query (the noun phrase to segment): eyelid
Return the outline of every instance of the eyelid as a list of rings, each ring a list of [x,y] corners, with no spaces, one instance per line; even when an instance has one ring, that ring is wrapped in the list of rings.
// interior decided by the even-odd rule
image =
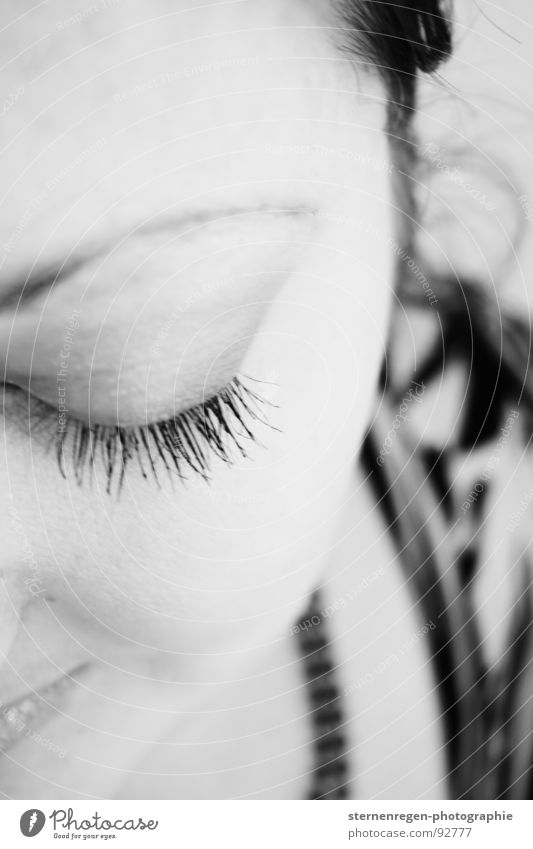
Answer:
[[[189,240],[202,234],[207,226],[225,227],[242,224],[260,216],[288,219],[313,218],[318,214],[318,209],[308,205],[270,206],[266,204],[260,207],[240,206],[223,206],[217,210],[209,206],[172,216],[167,214],[159,215],[134,227],[120,238],[103,240],[76,254],[71,254],[65,259],[17,277],[0,291],[0,313],[28,306],[36,301],[43,295],[109,256],[120,250],[121,246],[130,242],[142,245],[142,241],[166,240],[171,239]]]
[[[307,243],[276,242],[232,246],[223,263],[219,254],[190,269],[181,277],[160,283],[145,268],[139,284],[120,288],[120,298],[106,292],[106,280],[100,280],[83,307],[69,352],[67,382],[70,412],[79,419],[104,424],[134,424],[171,415],[176,407],[197,402],[201,391],[214,392],[239,369],[248,347],[267,311],[290,275],[297,270]],[[42,309],[20,313],[11,325],[9,319],[0,322],[0,369],[4,361],[8,380],[23,385],[31,375],[31,393],[50,404],[57,404],[56,377],[62,369],[61,353],[72,316],[80,306],[79,293],[70,285]],[[172,327],[161,342],[158,331],[173,316]],[[235,269],[235,258],[242,264]]]
[[[62,477],[67,478],[66,466],[68,454],[76,483],[82,485],[87,471],[90,477],[99,458],[103,466],[106,480],[106,492],[110,494],[114,486],[119,494],[123,485],[128,464],[136,460],[144,480],[151,476],[159,486],[158,469],[183,479],[191,472],[199,475],[205,480],[209,480],[212,458],[216,457],[227,464],[233,465],[235,454],[247,459],[246,442],[256,441],[250,425],[259,423],[272,427],[265,417],[265,408],[272,405],[257,392],[250,378],[235,377],[223,390],[205,401],[170,419],[136,427],[90,426],[69,417],[55,435],[56,454]]]

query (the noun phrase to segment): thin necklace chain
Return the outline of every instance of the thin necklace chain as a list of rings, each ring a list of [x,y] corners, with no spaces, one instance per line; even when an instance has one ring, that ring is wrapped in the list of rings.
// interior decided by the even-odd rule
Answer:
[[[297,633],[302,660],[313,728],[314,769],[308,799],[346,799],[349,778],[346,737],[344,732],[343,708],[325,622],[323,617],[319,591],[315,591],[310,600],[307,611],[300,621]]]

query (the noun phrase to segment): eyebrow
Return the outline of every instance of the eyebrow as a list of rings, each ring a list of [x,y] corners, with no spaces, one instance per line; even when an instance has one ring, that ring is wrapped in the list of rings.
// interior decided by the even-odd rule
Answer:
[[[0,291],[0,312],[27,305],[37,300],[42,293],[50,290],[56,285],[70,278],[81,269],[90,265],[112,247],[132,237],[145,237],[172,232],[177,236],[185,236],[195,233],[205,225],[223,222],[252,215],[284,214],[290,217],[317,215],[319,209],[303,205],[287,207],[265,205],[257,207],[221,207],[215,214],[213,209],[202,209],[174,217],[170,216],[156,217],[135,227],[116,241],[106,241],[79,255],[74,255],[56,265],[50,264],[42,268],[34,270],[13,280],[4,292]]]

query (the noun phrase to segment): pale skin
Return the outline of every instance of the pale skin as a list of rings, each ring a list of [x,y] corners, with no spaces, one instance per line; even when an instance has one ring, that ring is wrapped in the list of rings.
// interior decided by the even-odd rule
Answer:
[[[211,485],[191,475],[187,483],[144,480],[135,466],[128,470],[120,496],[106,494],[104,469],[96,467],[92,486],[63,479],[41,436],[27,434],[27,396],[9,388],[2,425],[0,511],[8,520],[3,534],[0,633],[2,705],[85,666],[66,706],[46,724],[46,734],[67,753],[62,759],[25,738],[1,760],[0,791],[8,797],[304,798],[312,766],[306,701],[292,627],[317,583],[326,576],[326,601],[337,599],[392,555],[368,497],[359,492],[353,461],[371,416],[392,301],[392,252],[386,248],[394,232],[383,95],[378,81],[359,74],[335,41],[325,4],[275,2],[217,3],[192,8],[186,2],[130,3],[104,4],[89,15],[61,0],[23,14],[18,3],[3,4],[1,15],[2,100],[13,104],[3,113],[0,161],[2,294],[44,270],[84,257],[84,263],[34,300],[7,305],[0,314],[0,355],[9,383],[28,388],[56,418],[59,357],[74,313],[77,317],[68,358],[66,394],[71,415],[104,424],[151,422],[183,411],[242,373],[265,383],[273,428],[258,425],[257,444],[231,467],[213,459]],[[331,619],[346,689],[359,673],[348,632],[355,618],[390,597],[371,627],[390,619],[404,590],[396,578]],[[435,705],[429,703],[417,757],[435,760],[423,785],[442,798]],[[369,793],[400,795],[392,770],[386,779],[371,776],[377,746],[362,743],[359,762]],[[383,723],[364,711],[385,685],[379,679],[355,699],[369,741]],[[395,707],[416,695],[416,680],[403,689],[400,663]],[[415,645],[412,663],[423,666],[424,649]],[[402,623],[394,640],[406,639],[413,627]],[[432,690],[424,678],[419,692]]]

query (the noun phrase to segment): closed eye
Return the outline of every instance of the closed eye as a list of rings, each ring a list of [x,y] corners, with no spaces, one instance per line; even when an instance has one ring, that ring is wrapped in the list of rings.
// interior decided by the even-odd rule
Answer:
[[[57,413],[53,413],[56,428],[54,437],[56,454],[61,475],[66,479],[72,474],[80,487],[91,474],[97,464],[101,464],[105,474],[107,494],[121,491],[128,466],[136,464],[144,479],[152,478],[159,484],[159,474],[176,475],[183,480],[191,473],[200,475],[206,481],[210,476],[211,461],[215,456],[231,466],[236,456],[247,457],[246,443],[256,441],[252,428],[259,423],[270,427],[265,414],[266,408],[273,405],[256,391],[252,378],[236,377],[218,393],[171,418],[152,423],[126,427],[85,423],[69,416],[57,427]],[[39,419],[46,424],[41,411]]]

